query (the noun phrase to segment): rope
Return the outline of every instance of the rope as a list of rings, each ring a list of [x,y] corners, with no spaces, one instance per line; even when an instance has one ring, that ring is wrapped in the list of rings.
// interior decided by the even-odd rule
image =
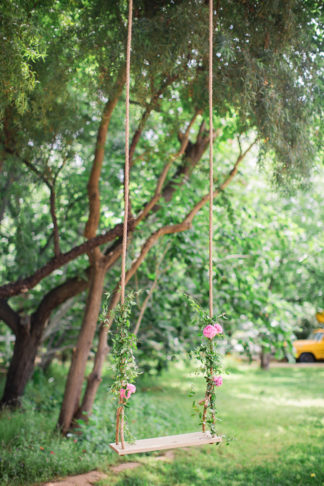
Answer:
[[[210,317],[213,318],[213,292],[212,269],[212,251],[213,229],[213,223],[212,219],[213,215],[213,98],[212,100],[213,92],[213,0],[210,0],[209,5],[209,128],[209,179],[209,249],[209,309]]]
[[[127,230],[129,206],[129,127],[129,123],[130,115],[129,117],[130,69],[131,46],[132,28],[133,0],[129,0],[128,21],[128,29],[126,53],[126,104],[125,127],[125,157],[124,180],[124,212],[123,231],[122,254],[121,279],[121,305],[124,305],[125,299],[126,258],[127,250]],[[125,449],[124,433],[124,411],[123,400],[120,396],[116,417],[116,444],[118,444],[120,435],[122,449]]]
[[[125,295],[125,285],[126,263],[127,241],[127,229],[129,205],[129,108],[130,78],[130,65],[131,49],[132,27],[133,0],[129,0],[128,23],[128,32],[126,54],[126,106],[125,129],[125,158],[124,181],[124,213],[123,232],[122,255],[121,284],[121,304],[124,305]]]

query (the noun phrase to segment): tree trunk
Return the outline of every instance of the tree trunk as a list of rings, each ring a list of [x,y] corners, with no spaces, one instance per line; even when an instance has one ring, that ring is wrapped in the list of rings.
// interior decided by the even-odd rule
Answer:
[[[69,279],[64,283],[56,287],[50,291],[44,296],[35,312],[30,316],[20,317],[18,313],[14,311],[6,301],[0,299],[0,319],[5,322],[16,336],[16,340],[12,357],[7,375],[5,387],[0,406],[19,406],[21,397],[23,396],[26,385],[33,372],[36,355],[42,340],[42,336],[47,322],[53,310],[69,299],[80,293],[88,287],[88,281],[77,277]]]
[[[108,313],[109,317],[106,323],[101,325],[99,336],[99,340],[92,371],[87,379],[87,385],[81,405],[75,412],[74,419],[79,419],[85,416],[85,414],[90,414],[91,412],[98,388],[102,380],[102,371],[107,353],[108,353],[107,336],[112,323],[111,311],[115,308],[119,301],[119,284],[114,291],[110,301]]]
[[[260,365],[261,369],[268,370],[270,366],[270,361],[271,355],[270,353],[266,351],[264,347],[262,347],[260,357]]]
[[[40,341],[37,336],[30,334],[27,329],[23,329],[17,334],[14,348],[13,357],[12,357],[7,375],[4,392],[0,404],[0,408],[7,407],[14,408],[19,406],[24,393],[25,387],[33,372],[35,359]]]
[[[73,418],[79,406],[87,361],[96,329],[97,320],[99,315],[103,290],[106,270],[101,259],[93,264],[91,277],[85,312],[79,336],[73,355],[72,361],[67,380],[58,425],[64,435],[71,427]]]
[[[77,409],[73,418],[75,420],[87,417],[91,413],[96,394],[99,386],[102,380],[102,370],[106,356],[108,352],[108,347],[106,343],[107,338],[107,334],[101,326],[99,342],[100,350],[96,352],[95,361],[93,369],[87,379],[87,386],[83,398],[82,402],[78,409]],[[105,334],[104,338],[101,337],[102,334]]]

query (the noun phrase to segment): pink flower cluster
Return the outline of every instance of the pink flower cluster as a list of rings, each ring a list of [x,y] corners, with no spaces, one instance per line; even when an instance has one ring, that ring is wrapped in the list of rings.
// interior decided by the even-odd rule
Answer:
[[[215,337],[215,335],[224,333],[223,332],[223,329],[221,325],[217,323],[213,324],[215,325],[208,325],[204,328],[203,333],[203,335],[207,338],[211,339]]]
[[[216,387],[217,385],[217,387],[222,385],[223,383],[223,378],[220,376],[215,376],[213,377],[213,381],[215,385]]]
[[[132,384],[127,384],[126,389],[122,388],[120,391],[120,398],[123,399],[129,399],[131,395],[132,394],[136,392],[136,386]]]

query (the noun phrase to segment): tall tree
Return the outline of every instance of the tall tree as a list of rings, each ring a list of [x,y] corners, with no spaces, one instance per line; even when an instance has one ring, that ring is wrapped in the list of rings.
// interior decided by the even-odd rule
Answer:
[[[10,19],[26,15],[28,31],[37,32],[45,41],[39,56],[28,57],[22,44],[15,55],[17,66],[27,62],[29,76],[36,83],[18,84],[26,99],[22,107],[14,97],[2,100],[2,157],[6,183],[2,205],[4,216],[4,253],[2,267],[7,283],[0,287],[0,316],[17,336],[2,404],[17,403],[33,368],[34,359],[49,316],[54,309],[74,295],[88,288],[85,312],[68,379],[59,423],[64,432],[68,429],[74,416],[84,409],[90,410],[95,393],[91,392],[86,407],[80,406],[81,390],[87,359],[95,332],[105,277],[113,287],[116,283],[114,265],[121,254],[122,147],[120,122],[125,58],[126,2],[69,3],[62,0],[49,10],[46,1],[35,9],[32,2],[9,2]],[[209,142],[205,125],[207,68],[207,9],[205,1],[141,1],[135,2],[132,65],[133,134],[130,151],[132,169],[130,237],[133,241],[134,262],[129,271],[129,279],[143,261],[150,247],[164,235],[188,229],[196,213],[204,204],[203,165],[199,164]],[[262,157],[272,157],[273,170],[278,182],[289,181],[292,185],[307,176],[312,164],[311,126],[316,89],[317,44],[314,38],[314,19],[318,19],[320,4],[314,1],[261,2],[220,1],[216,11],[214,93],[215,115],[219,123],[215,138],[224,140],[253,128],[258,132]],[[236,174],[247,145],[239,153],[229,172],[219,171],[215,196],[224,189]],[[99,381],[103,353],[99,351],[91,381]],[[15,33],[8,30],[7,42],[15,43]],[[2,68],[10,60],[1,58]],[[18,366],[24,366],[24,379]],[[24,180],[23,191],[17,184]],[[40,203],[46,213],[38,211]],[[195,190],[190,193],[190,180]],[[8,251],[14,245],[14,254]]]

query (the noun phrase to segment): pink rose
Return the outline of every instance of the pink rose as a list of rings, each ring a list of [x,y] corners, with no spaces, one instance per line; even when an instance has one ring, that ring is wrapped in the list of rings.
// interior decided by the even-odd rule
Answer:
[[[127,384],[127,396],[126,394],[127,399],[130,398],[131,394],[135,393],[136,391],[136,386],[132,384]]]
[[[132,394],[136,392],[136,386],[132,384],[127,384],[126,389],[122,388],[120,391],[120,396],[121,400],[125,399],[129,399]]]
[[[215,323],[214,326],[215,330],[216,328],[217,334],[221,334],[223,333],[223,329],[221,325],[219,323]]]
[[[215,385],[216,386],[221,386],[223,384],[223,380],[221,376],[215,376],[213,377],[213,381]]]
[[[208,325],[204,328],[203,333],[203,334],[206,338],[211,339],[217,334],[217,331],[214,326],[210,325]]]

